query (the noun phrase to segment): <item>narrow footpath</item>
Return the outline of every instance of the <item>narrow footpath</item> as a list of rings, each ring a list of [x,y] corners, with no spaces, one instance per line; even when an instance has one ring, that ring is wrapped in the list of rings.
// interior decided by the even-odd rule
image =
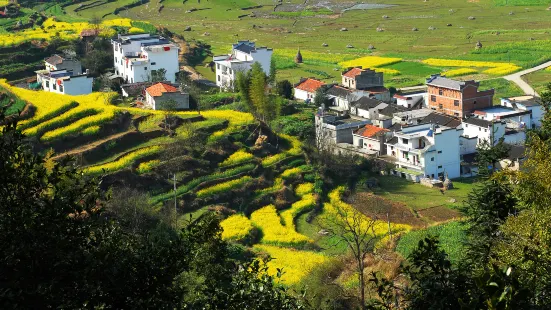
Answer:
[[[538,71],[546,68],[551,66],[551,61],[544,63],[535,67],[528,69],[503,77],[505,79],[511,81],[515,83],[522,89],[525,94],[530,95],[539,96],[537,92],[525,81],[522,78],[524,75]]]

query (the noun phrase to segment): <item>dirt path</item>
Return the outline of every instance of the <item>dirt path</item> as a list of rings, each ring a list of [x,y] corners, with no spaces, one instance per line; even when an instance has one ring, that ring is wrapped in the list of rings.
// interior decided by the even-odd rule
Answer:
[[[112,135],[100,140],[97,140],[91,143],[82,146],[54,156],[52,159],[56,160],[64,157],[79,154],[97,147],[103,144],[112,140],[114,140],[132,132],[135,132],[135,130],[131,130]]]
[[[180,71],[184,71],[189,73],[191,80],[196,81],[205,85],[212,87],[217,87],[214,82],[208,80],[195,70],[193,67],[186,65],[184,54],[188,47],[186,42],[178,38],[174,38],[174,42],[179,45],[180,49],[179,50],[179,55]]]

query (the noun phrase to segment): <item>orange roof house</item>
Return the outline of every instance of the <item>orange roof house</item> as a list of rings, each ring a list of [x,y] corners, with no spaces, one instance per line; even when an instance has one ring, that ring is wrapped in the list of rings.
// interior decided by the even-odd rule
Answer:
[[[386,154],[386,148],[384,145],[386,135],[391,132],[387,129],[382,128],[369,124],[365,125],[365,126],[358,129],[353,132],[353,144],[358,148],[368,153],[378,153],[381,155]]]
[[[169,84],[161,82],[158,83],[151,86],[146,89],[146,92],[150,94],[151,96],[156,97],[162,96],[163,93],[168,93],[179,92],[178,88],[175,87]]]
[[[295,95],[294,93],[295,99],[304,100],[311,100],[314,98],[315,94],[318,89],[327,84],[322,81],[318,80],[314,78],[302,78],[298,83],[294,85]]]
[[[180,110],[185,109],[189,109],[189,94],[181,92],[178,88],[170,84],[162,82],[159,82],[145,89],[146,95],[146,105],[155,110],[177,109]],[[166,106],[168,105],[167,101],[171,101],[176,103],[176,106],[172,107]]]

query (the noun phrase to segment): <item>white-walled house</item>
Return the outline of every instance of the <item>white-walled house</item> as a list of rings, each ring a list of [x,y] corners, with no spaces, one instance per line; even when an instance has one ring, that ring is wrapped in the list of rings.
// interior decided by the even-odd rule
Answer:
[[[173,107],[167,107],[163,106],[163,103],[169,100],[173,100],[176,104],[174,108],[178,110],[189,109],[189,94],[181,92],[178,88],[174,86],[167,83],[160,82],[149,87],[145,91],[146,95],[145,102],[147,106],[154,110],[162,110],[167,109]]]
[[[77,75],[73,75],[73,72],[64,69],[55,71],[43,70],[36,71],[37,75],[37,83],[40,84],[43,90],[60,94],[75,95],[83,95],[92,93],[93,82],[93,78],[88,76],[85,74]]]
[[[45,59],[45,66],[46,70],[51,71],[55,71],[64,70],[71,71],[74,76],[83,74],[81,62],[78,60],[61,56],[57,54],[55,54]]]
[[[396,94],[392,97],[396,100],[396,104],[405,108],[406,108],[410,109],[415,107],[419,108],[423,108],[425,100],[425,99],[428,95],[428,93],[424,91],[420,91],[422,92],[409,93],[405,94]]]
[[[172,83],[176,83],[176,77],[179,71],[179,62],[178,57],[179,47],[168,40],[162,37],[149,34],[131,34],[127,35],[119,35],[117,39],[112,40],[114,55],[114,60],[115,74],[123,78],[126,83],[136,83],[150,81],[153,74],[158,70],[162,69],[166,70],[165,78]]]
[[[455,178],[460,177],[460,148],[459,139],[463,132],[463,128],[457,128],[441,126],[434,124],[420,124],[401,128],[402,130],[394,133],[394,137],[386,143],[387,149],[387,155],[393,163],[397,164],[393,174],[418,182],[421,177],[425,177],[435,179],[443,177],[447,174],[449,178]]]
[[[501,105],[510,108],[517,110],[524,111],[531,111],[531,128],[537,128],[541,127],[541,121],[545,112],[543,108],[536,98],[535,96],[522,96],[506,98],[501,98]]]
[[[360,117],[371,119],[375,118],[376,112],[385,108],[389,105],[388,104],[379,100],[373,98],[365,97],[361,97],[360,99],[350,104],[352,105],[350,110],[352,115],[356,115]]]
[[[323,82],[314,78],[300,78],[300,82],[294,85],[294,95],[295,99],[300,100],[309,101],[313,101],[315,94],[318,89],[326,84]]]
[[[263,47],[256,47],[255,43],[247,40],[245,41],[238,41],[238,43],[232,45],[232,51],[229,55],[214,56],[213,59],[216,69],[216,85],[222,88],[229,88],[233,90],[236,78],[236,73],[240,71],[245,72],[249,71],[254,63],[258,61],[266,75],[270,75],[270,64],[273,51],[271,48]]]
[[[476,148],[486,141],[494,145],[498,143],[501,138],[505,137],[506,133],[506,126],[505,122],[499,121],[488,121],[476,118],[468,118],[462,121],[463,134],[460,140],[460,154],[462,155],[476,152]]]

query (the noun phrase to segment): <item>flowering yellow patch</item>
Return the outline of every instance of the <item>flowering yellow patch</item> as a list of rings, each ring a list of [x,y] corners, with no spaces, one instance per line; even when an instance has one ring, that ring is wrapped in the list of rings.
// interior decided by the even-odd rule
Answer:
[[[322,264],[330,262],[330,259],[322,254],[308,251],[303,251],[267,245],[255,245],[253,249],[268,253],[272,259],[267,265],[268,267],[268,273],[273,276],[277,274],[277,269],[282,268],[283,274],[280,279],[282,284],[289,285],[297,284],[316,267]]]
[[[507,63],[494,62],[476,61],[456,60],[440,59],[431,58],[423,60],[423,63],[433,66],[446,67],[464,67],[487,68],[491,68],[482,72],[484,73],[494,75],[504,75],[512,73],[521,69],[519,66],[514,65]]]
[[[61,39],[71,40],[70,39],[78,38],[82,30],[93,28],[94,26],[86,22],[74,23],[60,22],[50,18],[44,22],[41,28],[27,29],[26,30],[14,33],[4,33],[0,34],[0,46],[9,46],[33,40],[39,40],[43,39],[48,41],[58,34]],[[132,27],[133,31],[145,32],[142,29],[131,26],[131,19],[114,19],[112,20],[103,21],[100,27],[100,35],[107,37],[112,36],[116,33],[110,26],[117,26]]]
[[[233,154],[223,162],[219,165],[222,167],[239,164],[249,161],[255,157],[251,154],[243,150],[239,150]]]
[[[100,129],[100,127],[96,125],[94,125],[89,127],[88,127],[83,130],[82,129],[82,134],[85,135],[92,135],[98,133]]]
[[[281,175],[282,178],[285,179],[287,179],[296,176],[302,172],[302,171],[299,167],[295,167],[295,168],[286,169]]]
[[[442,72],[441,74],[446,76],[447,77],[453,77],[466,75],[473,74],[475,74],[479,72],[475,69],[467,68],[460,68],[458,69],[454,69]]]
[[[341,194],[344,192],[345,188],[341,186],[334,190],[329,194],[330,203],[326,203],[324,206],[324,212],[321,217],[330,217],[334,218],[338,216],[344,212],[346,214],[351,214],[355,211],[353,207],[346,203],[341,200]],[[389,230],[388,223],[384,221],[377,220],[373,227],[373,232],[374,236],[382,237],[381,243],[385,243]],[[410,230],[411,226],[404,224],[397,224],[391,223],[391,230],[393,234],[395,234]],[[367,222],[363,223],[367,225]]]
[[[150,171],[155,167],[159,165],[162,162],[159,160],[151,160],[149,161],[140,163],[137,169],[137,172],[141,174],[146,173]]]
[[[222,221],[220,224],[223,230],[222,235],[222,239],[227,240],[231,240],[240,241],[248,237],[251,232],[254,228],[251,221],[245,216],[240,214],[236,214],[229,217]]]
[[[360,58],[348,61],[340,62],[339,65],[344,68],[361,66],[363,68],[374,68],[397,63],[403,60],[400,58],[383,57],[375,56],[366,56]]]
[[[270,166],[290,156],[295,156],[300,154],[302,145],[299,139],[295,137],[284,134],[279,134],[280,138],[285,140],[291,145],[290,149],[284,152],[273,155],[267,157],[262,160],[262,166],[266,167]]]
[[[312,240],[305,236],[296,232],[293,227],[284,226],[281,222],[281,219],[274,205],[268,205],[256,211],[251,214],[251,221],[263,232],[263,236],[261,242],[264,243],[278,245],[300,245],[306,243],[312,242]]]
[[[314,184],[312,183],[301,183],[296,187],[295,192],[299,197],[301,197],[307,194],[309,194],[313,192]]]
[[[102,173],[103,170],[110,172],[122,169],[129,166],[136,160],[156,153],[163,149],[159,146],[151,146],[133,151],[114,161],[99,165],[91,166],[84,169],[84,173],[91,174],[95,174]]]
[[[551,71],[551,66],[550,66],[546,68],[545,71]]]
[[[375,68],[373,69],[377,72],[381,72],[385,74],[385,75],[389,75],[393,76],[395,75],[399,75],[402,73],[398,70],[386,68]]]
[[[199,198],[208,196],[225,192],[229,191],[236,188],[244,186],[248,182],[253,179],[249,176],[244,176],[238,179],[217,184],[213,186],[202,189],[197,192],[197,196]]]

